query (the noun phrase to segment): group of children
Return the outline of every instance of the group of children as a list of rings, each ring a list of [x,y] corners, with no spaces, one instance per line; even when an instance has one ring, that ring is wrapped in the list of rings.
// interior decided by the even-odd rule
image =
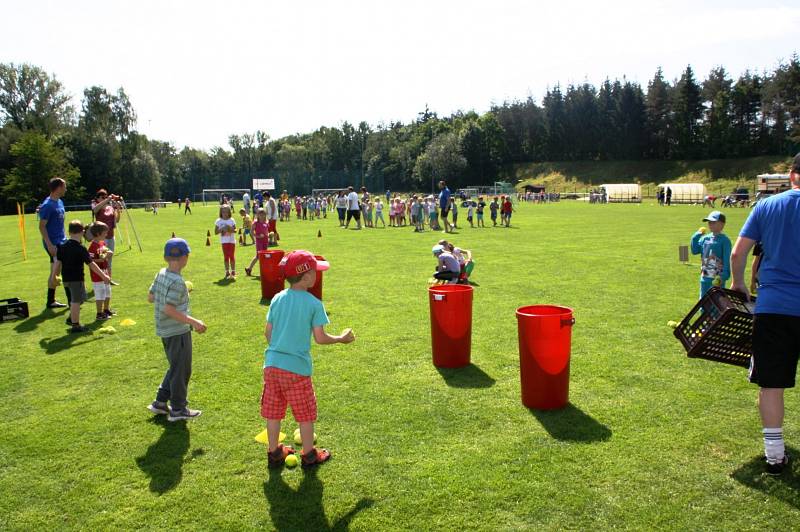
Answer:
[[[271,231],[266,212],[264,208],[257,208],[255,223],[250,217],[246,210],[242,208],[238,211],[242,218],[242,244],[247,245],[248,238],[256,247],[256,253],[244,272],[250,277],[253,267],[258,259],[258,252],[268,249],[268,247],[278,245],[275,232]],[[219,208],[219,216],[215,222],[215,234],[220,235],[220,243],[222,248],[225,271],[225,279],[236,280],[236,264],[235,257],[237,226],[235,221],[232,217],[232,206],[225,204]]]
[[[433,277],[433,282],[445,284],[468,284],[470,276],[474,268],[474,263],[472,251],[457,247],[451,242],[444,240],[440,240],[432,249],[433,255],[437,258],[437,263]]]
[[[105,321],[117,313],[110,308],[111,290],[112,281],[109,271],[109,260],[114,253],[105,244],[104,239],[109,231],[108,225],[102,222],[96,221],[85,227],[80,220],[73,220],[68,225],[69,238],[58,247],[54,264],[50,274],[49,285],[54,287],[58,282],[59,275],[70,295],[70,313],[66,320],[73,333],[85,332],[89,329],[81,325],[80,312],[81,304],[88,299],[86,290],[84,265],[89,265],[96,306],[96,321]],[[83,244],[84,237],[90,242],[88,250]]]
[[[414,226],[414,232],[423,232],[427,226],[431,230],[437,231],[442,230],[440,222],[441,210],[434,196],[412,195],[407,198],[401,198],[396,195],[388,200],[387,206],[389,222],[388,227],[399,227]],[[448,207],[448,214],[452,215],[452,227],[458,229],[459,209],[466,209],[467,222],[472,228],[479,227],[485,227],[484,220],[485,209],[489,209],[491,219],[494,227],[498,225],[498,217],[501,226],[509,227],[513,210],[513,206],[509,196],[502,196],[499,200],[496,196],[488,205],[481,196],[477,201],[466,200],[460,206],[458,198],[450,197]],[[368,198],[360,204],[365,227],[377,227],[379,222],[385,227],[387,226],[384,217],[384,205],[383,200],[379,197],[374,200]]]
[[[305,468],[314,467],[331,459],[331,453],[326,449],[318,449],[315,445],[314,423],[317,418],[316,398],[311,378],[313,366],[310,351],[310,339],[313,335],[316,344],[349,343],[355,340],[352,330],[347,329],[335,337],[325,332],[324,326],[329,323],[323,303],[307,291],[316,282],[316,271],[328,270],[329,264],[317,259],[309,251],[295,251],[286,255],[279,266],[290,286],[272,299],[266,321],[264,334],[268,344],[264,354],[261,412],[267,423],[268,445],[267,461],[270,468],[281,467],[296,450],[280,442],[280,427],[289,405],[298,424],[302,444],[301,465]],[[156,415],[166,415],[169,422],[197,418],[203,411],[189,408],[187,399],[192,360],[192,330],[202,333],[206,331],[206,324],[189,314],[189,291],[181,275],[188,262],[190,249],[185,239],[173,238],[165,243],[164,256],[167,265],[157,273],[149,290],[148,299],[154,306],[156,334],[161,338],[169,366],[152,402],[147,408]],[[256,246],[260,240],[256,231]]]

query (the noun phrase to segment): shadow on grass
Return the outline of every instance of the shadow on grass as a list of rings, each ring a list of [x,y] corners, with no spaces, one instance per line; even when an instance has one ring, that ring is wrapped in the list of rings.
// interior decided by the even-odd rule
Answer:
[[[53,309],[45,308],[38,314],[34,316],[30,316],[19,323],[14,327],[15,332],[22,333],[33,331],[42,323],[47,320],[60,316],[65,316],[64,311],[69,311],[69,308],[59,309],[62,312],[57,312]]]
[[[69,333],[70,327],[65,325],[66,332],[63,336],[54,338],[42,338],[39,342],[40,347],[49,355],[56,354],[75,346],[85,344],[102,339],[102,335],[95,335],[93,331],[101,326],[100,322],[95,322],[85,325],[90,331],[82,333]]]
[[[612,432],[608,427],[599,422],[579,408],[570,403],[564,409],[542,411],[529,408],[531,415],[535,417],[552,437],[558,440],[567,442],[588,443],[605,441],[611,438]]]
[[[800,474],[800,469],[796,466],[794,461],[790,462],[789,469],[784,471],[782,475],[773,477],[765,473],[765,463],[763,454],[755,457],[735,470],[731,475],[733,479],[747,487],[760,491],[767,495],[778,499],[800,510]],[[792,458],[800,456],[800,451],[787,446],[786,451]]]
[[[360,499],[351,510],[339,518],[333,524],[329,523],[322,503],[323,493],[323,482],[318,478],[316,469],[302,470],[303,477],[296,491],[289,486],[283,478],[281,469],[269,469],[269,481],[264,483],[264,494],[269,505],[269,509],[272,526],[278,531],[299,531],[304,530],[327,531],[344,531],[349,530],[350,522],[361,511],[371,507],[374,503],[373,499],[365,498]]]
[[[217,285],[220,286],[226,286],[235,282],[234,279],[230,278],[224,278],[213,282]]]
[[[437,368],[437,370],[445,381],[448,386],[456,388],[488,388],[494,385],[497,381],[474,364],[469,364],[468,366],[457,368]]]
[[[162,426],[163,430],[158,440],[149,446],[145,454],[136,458],[137,465],[150,479],[149,488],[151,492],[162,494],[176,487],[182,481],[182,469],[184,458],[190,446],[190,434],[185,420],[170,423],[164,415],[152,417],[150,422]],[[193,457],[204,453],[201,449],[192,454]]]

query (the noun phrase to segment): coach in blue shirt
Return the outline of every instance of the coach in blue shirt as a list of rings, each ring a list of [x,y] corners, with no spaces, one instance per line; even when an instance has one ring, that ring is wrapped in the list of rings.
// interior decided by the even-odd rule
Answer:
[[[451,195],[451,191],[447,187],[446,182],[443,180],[438,183],[440,191],[438,199],[440,212],[444,227],[444,233],[451,232],[453,229],[447,218],[450,209],[449,203]]]
[[[794,158],[790,174],[792,189],[760,201],[754,208],[744,225],[731,254],[733,277],[732,289],[748,294],[744,273],[748,254],[756,242],[761,242],[763,252],[759,274],[758,294],[753,325],[753,351],[749,379],[759,386],[759,409],[762,421],[767,474],[780,475],[790,462],[785,450],[782,427],[784,416],[784,389],[794,387],[800,348],[800,152]]]
[[[64,228],[65,210],[61,199],[66,191],[66,183],[64,179],[55,176],[49,182],[50,195],[42,202],[37,211],[39,219],[39,229],[44,247],[49,257],[50,265],[54,263],[58,247],[66,241],[66,237]],[[47,308],[58,308],[65,307],[68,305],[55,300],[55,285],[48,285],[47,300]],[[71,298],[69,289],[65,286],[65,292],[68,303]]]

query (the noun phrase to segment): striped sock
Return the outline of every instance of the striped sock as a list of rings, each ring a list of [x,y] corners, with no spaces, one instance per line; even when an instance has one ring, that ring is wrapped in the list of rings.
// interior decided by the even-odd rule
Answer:
[[[785,451],[782,426],[777,428],[764,428],[762,432],[763,432],[765,455],[767,462],[771,464],[777,464],[783,462]]]

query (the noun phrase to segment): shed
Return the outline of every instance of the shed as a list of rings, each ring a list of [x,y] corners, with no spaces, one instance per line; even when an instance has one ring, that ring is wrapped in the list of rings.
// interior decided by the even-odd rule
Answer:
[[[658,188],[666,192],[667,188],[671,190],[671,203],[685,203],[683,204],[703,203],[708,193],[705,185],[701,183],[667,183],[665,184],[659,184]]]
[[[604,197],[604,201],[610,203],[641,203],[641,188],[639,184],[631,183],[626,184],[604,184],[600,186],[601,191]]]

